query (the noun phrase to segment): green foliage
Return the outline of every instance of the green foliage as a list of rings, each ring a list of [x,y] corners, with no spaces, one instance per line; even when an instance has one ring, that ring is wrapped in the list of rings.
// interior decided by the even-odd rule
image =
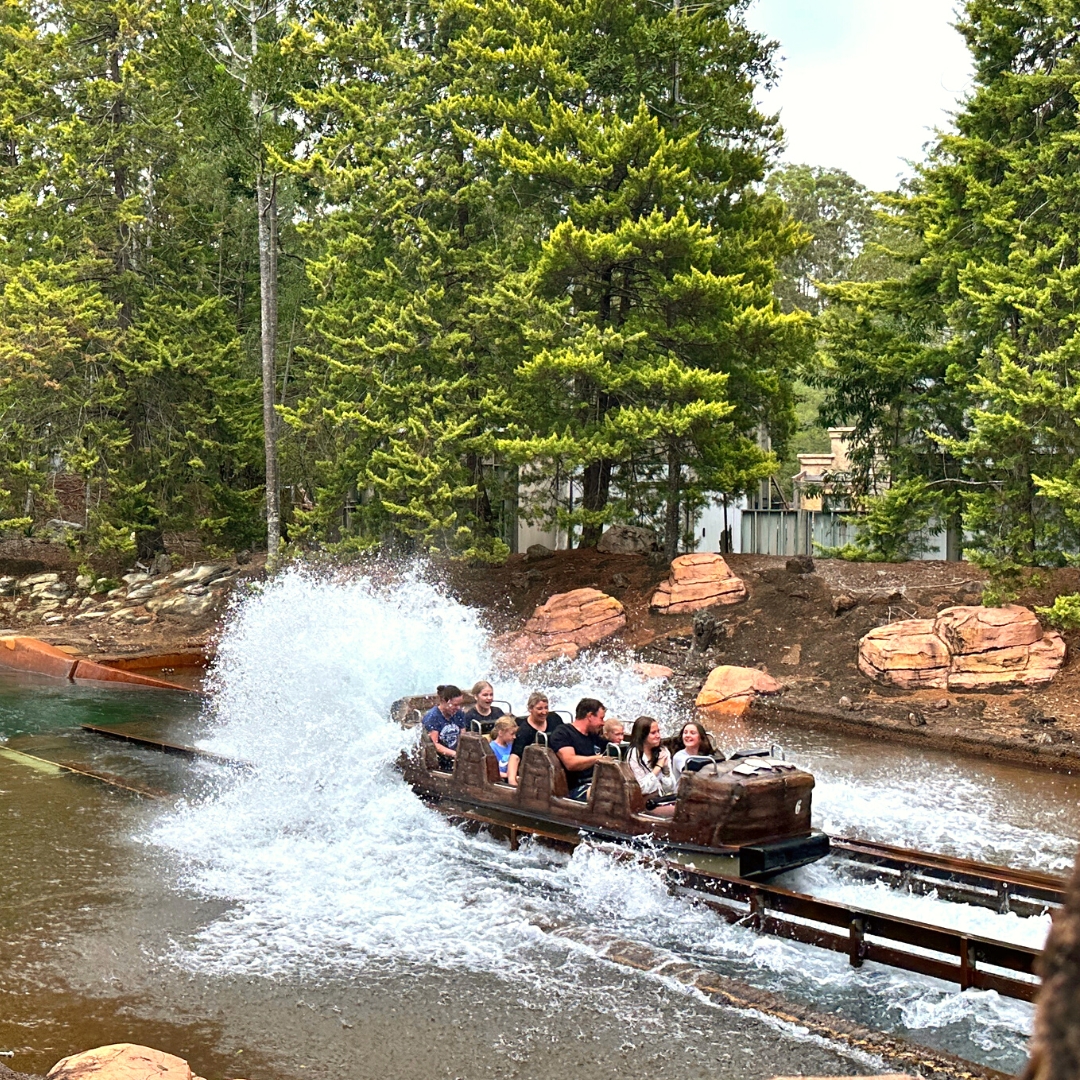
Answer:
[[[928,549],[928,538],[937,510],[937,501],[925,481],[917,478],[898,483],[879,496],[869,498],[865,504],[865,512],[848,520],[858,526],[855,542],[835,548],[818,545],[819,553],[824,557],[834,557],[855,561],[876,561],[899,562],[917,557]]]
[[[1047,623],[1063,631],[1068,631],[1080,629],[1080,594],[1058,595],[1050,607],[1036,607],[1036,613]]]

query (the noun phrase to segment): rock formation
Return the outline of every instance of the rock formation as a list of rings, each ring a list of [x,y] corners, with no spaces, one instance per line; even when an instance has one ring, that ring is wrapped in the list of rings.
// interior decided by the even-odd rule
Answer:
[[[944,609],[935,619],[908,619],[874,628],[859,641],[859,669],[873,679],[910,689],[931,688],[954,690],[1004,689],[1047,685],[1064,662],[1065,641],[1055,630],[1044,632],[1033,612],[1016,604],[996,608],[961,606]]]
[[[652,529],[641,527],[622,525],[612,525],[605,531],[597,544],[597,551],[608,554],[648,554],[657,549],[657,535]]]
[[[572,659],[578,655],[580,649],[604,640],[625,626],[626,618],[623,606],[618,600],[594,588],[582,588],[566,593],[556,594],[535,609],[522,634],[510,641],[508,647],[511,657],[526,666],[561,657]]]
[[[67,1057],[56,1063],[47,1075],[47,1080],[165,1080],[202,1080],[194,1076],[188,1063],[179,1057],[151,1048],[128,1043],[121,1043],[104,1046]]]
[[[651,610],[658,614],[681,614],[721,604],[733,604],[745,599],[748,594],[745,584],[732,571],[722,556],[712,553],[695,553],[677,557],[672,561],[668,579],[657,588],[650,601]]]
[[[748,710],[755,696],[779,693],[782,689],[781,683],[759,669],[727,665],[721,665],[712,670],[696,698],[696,706],[708,715],[716,717],[740,716]]]

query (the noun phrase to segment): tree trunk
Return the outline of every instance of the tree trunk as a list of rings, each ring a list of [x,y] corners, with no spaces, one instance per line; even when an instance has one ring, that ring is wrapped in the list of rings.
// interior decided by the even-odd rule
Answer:
[[[261,340],[267,532],[267,572],[274,572],[278,561],[281,533],[275,403],[276,395],[276,350],[278,303],[276,177],[270,177],[260,168],[257,176],[256,189],[258,221],[261,315]]]
[[[667,485],[665,539],[665,554],[668,559],[674,559],[678,553],[680,531],[679,526],[681,461],[677,445],[673,439],[668,445],[667,458]]]
[[[607,458],[586,465],[584,476],[582,506],[585,510],[598,512],[603,510],[608,502],[613,462]],[[602,534],[602,525],[585,524],[578,547],[583,548],[596,546]]]

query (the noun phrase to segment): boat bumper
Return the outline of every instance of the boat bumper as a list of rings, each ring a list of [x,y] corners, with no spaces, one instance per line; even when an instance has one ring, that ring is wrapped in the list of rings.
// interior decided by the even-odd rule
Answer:
[[[830,846],[829,837],[821,830],[814,830],[806,837],[790,838],[768,843],[740,847],[740,875],[745,878],[764,878],[814,862],[828,854]]]

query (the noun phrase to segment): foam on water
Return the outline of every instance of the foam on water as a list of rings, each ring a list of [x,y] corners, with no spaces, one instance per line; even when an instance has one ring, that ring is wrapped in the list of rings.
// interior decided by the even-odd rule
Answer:
[[[334,974],[380,963],[475,968],[530,981],[551,976],[552,943],[539,927],[565,921],[644,941],[725,972],[855,1013],[866,1022],[938,1029],[961,1025],[960,1042],[982,1039],[997,1053],[1015,1057],[1030,1024],[1031,1007],[871,965],[853,971],[845,958],[728,925],[707,909],[669,894],[656,873],[583,845],[570,858],[527,844],[516,854],[484,836],[466,836],[416,799],[392,766],[396,755],[414,737],[387,720],[394,699],[450,680],[466,685],[495,669],[481,618],[411,572],[387,586],[363,579],[343,583],[292,570],[236,606],[221,641],[209,709],[215,728],[206,748],[254,762],[258,769],[209,798],[168,813],[147,839],[174,857],[180,888],[224,902],[225,911],[177,946],[179,962],[200,972]],[[834,760],[814,799],[820,826],[858,833],[871,821],[892,841],[932,847],[926,827],[913,824],[929,811],[928,796],[912,806],[914,786],[846,776]],[[630,675],[624,662],[595,659],[552,666],[543,675],[554,706],[571,707],[580,696],[598,696],[625,721],[644,713],[671,718],[676,702],[664,684]],[[952,777],[952,797],[932,827],[951,834],[984,828]],[[907,916],[934,923],[951,904],[891,894]],[[856,902],[843,890],[872,888],[827,881],[813,868],[801,886]],[[496,674],[497,695],[520,707],[533,685]],[[1044,842],[1016,832],[1017,850]],[[861,894],[870,908],[887,899]]]

